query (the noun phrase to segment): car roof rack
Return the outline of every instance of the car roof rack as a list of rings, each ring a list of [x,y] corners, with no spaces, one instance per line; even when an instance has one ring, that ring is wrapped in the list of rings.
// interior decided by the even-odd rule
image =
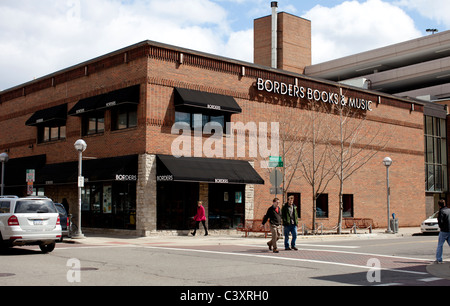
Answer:
[[[0,196],[0,198],[14,198],[15,199],[20,197],[13,195],[2,195],[4,196]]]

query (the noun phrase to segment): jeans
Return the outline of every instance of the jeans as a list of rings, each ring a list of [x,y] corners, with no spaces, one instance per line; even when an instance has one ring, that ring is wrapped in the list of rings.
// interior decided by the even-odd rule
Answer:
[[[279,240],[281,236],[281,225],[276,225],[270,224],[270,228],[272,236],[272,238],[268,243],[268,245],[273,247],[274,250],[278,249],[277,248],[277,240]]]
[[[436,252],[436,259],[437,261],[442,262],[443,248],[443,246],[446,240],[450,247],[450,232],[440,232],[439,235],[438,244]]]
[[[285,248],[289,248],[289,235],[291,232],[292,236],[291,247],[295,247],[296,243],[297,235],[297,226],[295,225],[291,225],[287,226],[284,226],[284,234],[285,238],[284,240]]]

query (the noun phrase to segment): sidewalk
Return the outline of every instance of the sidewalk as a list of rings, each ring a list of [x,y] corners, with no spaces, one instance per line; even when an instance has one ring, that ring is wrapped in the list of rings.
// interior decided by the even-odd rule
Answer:
[[[251,233],[246,238],[242,233],[223,235],[215,235],[211,230],[209,236],[203,236],[201,230],[196,237],[189,235],[169,235],[156,233],[152,236],[144,237],[127,236],[118,234],[103,233],[91,233],[87,231],[84,239],[77,239],[65,238],[64,243],[73,243],[94,245],[111,244],[128,244],[132,245],[151,244],[160,244],[189,245],[196,244],[201,245],[240,244],[259,244],[266,239],[263,234]],[[309,242],[320,241],[358,240],[363,239],[390,239],[420,234],[420,228],[416,227],[412,228],[400,228],[398,233],[392,234],[385,233],[386,229],[374,229],[371,234],[366,230],[362,230],[356,234],[343,234],[339,235],[335,234],[311,235],[298,235],[297,241]]]

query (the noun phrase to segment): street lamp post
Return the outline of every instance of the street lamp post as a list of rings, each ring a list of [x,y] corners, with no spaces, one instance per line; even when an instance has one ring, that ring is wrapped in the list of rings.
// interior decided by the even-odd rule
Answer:
[[[79,239],[84,237],[81,230],[81,219],[82,189],[84,186],[84,178],[82,175],[82,153],[86,150],[87,146],[86,142],[84,140],[80,139],[75,142],[74,146],[75,148],[79,153],[78,175],[78,221],[78,229],[77,233],[71,238]]]
[[[386,169],[387,189],[387,229],[386,233],[392,233],[390,226],[390,195],[389,176],[389,168],[392,164],[392,160],[390,157],[386,157],[383,161],[384,166],[385,164]]]
[[[4,194],[4,175],[5,163],[7,163],[9,159],[9,157],[7,153],[1,153],[0,156],[0,162],[2,163],[1,176],[1,187],[0,196],[3,196]]]

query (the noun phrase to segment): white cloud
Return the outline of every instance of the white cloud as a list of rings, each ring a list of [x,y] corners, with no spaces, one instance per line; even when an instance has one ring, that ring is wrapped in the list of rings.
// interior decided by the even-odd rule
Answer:
[[[384,46],[419,37],[421,32],[417,30],[412,19],[400,8],[386,2],[379,0],[368,0],[362,3],[355,1],[347,1],[335,7],[329,8],[318,5],[313,8],[303,16],[312,21],[312,43],[313,63],[318,63],[337,58],[373,49]]]
[[[253,36],[253,29],[242,31],[232,33],[229,38],[224,47],[222,55],[230,58],[243,60],[249,62],[253,62],[253,49],[254,45]]]
[[[407,8],[411,10],[415,10],[421,15],[425,17],[433,20],[450,28],[450,1],[446,0],[434,0],[430,1],[420,0],[399,0],[396,4]]]
[[[0,0],[0,90],[17,85],[70,66],[147,39],[251,62],[253,61],[253,30],[250,22],[241,29],[231,29],[242,18],[256,18],[270,14],[269,2],[264,0],[73,0]],[[302,16],[312,20],[313,40],[313,61],[320,62],[420,36],[420,32],[414,26],[413,20],[400,8],[380,0],[368,0],[362,4],[354,0],[345,2],[331,9],[318,5]],[[294,14],[298,11],[292,4],[279,2],[279,10]],[[420,0],[397,0],[411,8],[415,2],[426,3]],[[231,3],[237,3],[232,9],[224,7],[230,7]],[[435,3],[426,2],[429,7]],[[245,6],[246,10],[237,12]]]
[[[13,1],[0,1],[0,90],[5,89],[101,55],[147,39],[220,55],[247,60],[251,60],[233,45],[252,42],[251,34],[247,31],[233,33],[229,27],[228,12],[222,7],[210,0],[142,0],[138,1],[130,0],[15,0]]]

